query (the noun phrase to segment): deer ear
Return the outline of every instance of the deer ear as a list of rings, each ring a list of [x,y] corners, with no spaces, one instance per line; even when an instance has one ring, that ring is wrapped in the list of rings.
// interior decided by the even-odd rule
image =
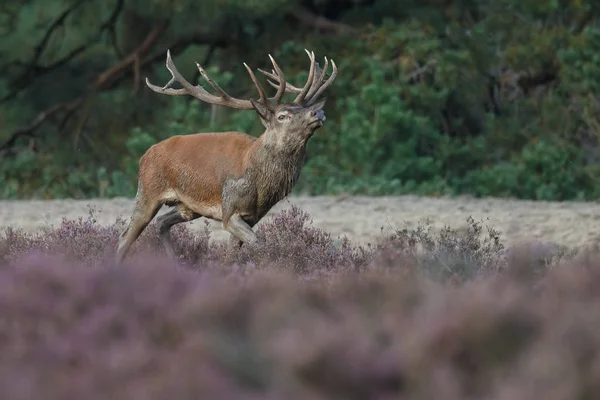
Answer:
[[[255,110],[263,120],[267,120],[270,112],[269,108],[265,105],[264,104],[253,99],[250,99],[250,101]]]
[[[323,98],[318,101],[310,106],[310,110],[319,110],[323,109],[327,99],[325,98]]]

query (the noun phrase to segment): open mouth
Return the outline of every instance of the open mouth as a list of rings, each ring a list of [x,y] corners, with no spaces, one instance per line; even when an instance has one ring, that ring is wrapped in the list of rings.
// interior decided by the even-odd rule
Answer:
[[[309,127],[322,127],[324,122],[325,118],[321,119],[319,118],[314,120],[309,123]]]

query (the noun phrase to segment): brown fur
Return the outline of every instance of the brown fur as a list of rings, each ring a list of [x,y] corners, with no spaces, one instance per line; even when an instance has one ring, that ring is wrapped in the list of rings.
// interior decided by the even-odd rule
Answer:
[[[242,177],[248,162],[248,153],[257,139],[241,132],[226,132],[224,133],[200,133],[182,136],[175,136],[165,140],[151,147],[140,160],[139,179],[139,184],[145,191],[165,200],[165,202],[174,204],[181,202],[177,195],[168,192],[173,191],[179,194],[190,196],[190,201],[208,206],[219,206],[221,201],[221,188],[226,178],[234,176]],[[194,188],[203,188],[195,191]]]

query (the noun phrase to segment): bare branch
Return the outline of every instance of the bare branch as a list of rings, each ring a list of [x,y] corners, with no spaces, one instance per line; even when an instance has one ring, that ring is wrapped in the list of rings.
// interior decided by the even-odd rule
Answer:
[[[518,73],[518,78],[517,83],[525,95],[526,95],[532,90],[542,85],[546,85],[552,82],[558,78],[558,72],[553,68],[548,68],[550,69],[540,71],[536,73],[532,74],[527,72],[522,72]]]
[[[51,24],[41,40],[35,47],[33,58],[28,62],[25,70],[15,81],[14,85],[18,88],[1,99],[0,98],[0,103],[4,102],[13,98],[23,89],[31,83],[31,76],[41,72],[47,72],[53,68],[48,69],[47,71],[39,67],[39,61],[53,35],[59,27],[63,26],[64,23],[68,16],[84,3],[85,0],[79,0],[60,14],[58,18]],[[77,48],[75,51],[75,55],[80,53]],[[58,63],[57,66],[62,65],[62,63]]]
[[[81,98],[71,102],[58,104],[53,106],[48,109],[43,111],[36,116],[31,123],[15,130],[5,142],[0,145],[0,155],[2,155],[9,149],[14,146],[14,145],[19,138],[25,136],[32,136],[37,129],[48,119],[52,117],[56,114],[62,111],[69,113],[76,109],[81,103]]]
[[[153,29],[147,36],[140,46],[139,46],[128,56],[116,65],[112,67],[98,76],[93,86],[95,90],[105,90],[110,87],[111,81],[123,70],[135,64],[136,60],[145,57],[150,51],[154,45],[159,39],[166,29],[169,24],[169,21],[164,21]]]
[[[116,22],[121,13],[123,9],[124,4],[124,0],[117,0],[115,7],[111,15],[107,21],[100,26],[100,31],[108,30],[112,44],[118,57],[121,58],[122,54],[119,48],[117,43],[116,32]]]
[[[137,53],[135,56],[133,71],[134,79],[133,77],[134,82],[133,89],[133,93],[137,93],[139,89],[140,75],[140,70],[141,64],[140,57]]]
[[[181,53],[187,49],[191,45],[210,45],[213,52],[217,48],[227,46],[226,42],[212,35],[195,35],[195,36],[176,41],[170,46],[168,46],[172,55],[176,55]],[[103,86],[103,90],[109,90],[126,78],[133,75],[133,70],[125,66],[122,73],[114,76]],[[140,71],[149,66],[163,59],[164,55],[162,51],[154,54],[143,59],[140,64]],[[207,64],[206,59],[203,65]]]
[[[292,8],[289,14],[304,24],[311,26],[321,33],[328,34],[344,34],[353,32],[354,28],[346,24],[335,22],[321,16],[315,14],[301,6],[297,6]]]
[[[123,9],[124,4],[124,0],[117,0],[115,7],[108,20],[103,23],[100,27],[101,32],[102,31],[107,30],[114,30],[115,24]]]
[[[97,92],[109,90],[133,72],[129,67],[139,60],[141,69],[156,62],[164,57],[164,53],[160,52],[150,57],[145,57],[150,51],[166,27],[161,25],[151,31],[142,44],[116,65],[99,75],[92,85],[92,90]],[[67,123],[76,113],[87,97],[83,96],[67,103],[62,103],[51,107],[37,115],[29,125],[16,129],[4,143],[0,145],[0,155],[6,154],[7,151],[14,147],[19,138],[25,136],[34,136],[39,127],[52,117],[64,111],[57,129],[63,130]],[[197,35],[174,42],[171,48],[173,54],[179,54],[192,44],[210,44],[211,48],[209,55],[217,48],[227,45],[222,39],[212,35]]]
[[[7,141],[0,145],[0,154],[5,153],[9,148],[13,147],[19,138],[25,136],[33,136],[37,129],[52,116],[62,111],[66,112],[60,125],[61,129],[65,126],[68,119],[72,117],[77,109],[84,103],[85,97],[81,97],[67,103],[63,103],[53,106],[37,115],[29,125],[19,128],[12,133]],[[104,91],[111,87],[116,76],[139,59],[149,52],[169,23],[164,21],[161,25],[153,29],[141,45],[131,54],[119,63],[113,67],[99,75],[92,86],[92,91]],[[87,119],[85,115],[76,129],[81,130]]]
[[[52,36],[57,29],[63,25],[67,17],[81,5],[86,1],[84,0],[79,0],[70,7],[68,8],[52,23],[39,44],[37,45],[35,49],[33,58],[29,64],[29,70],[24,74],[27,75],[34,69],[38,66],[38,62],[46,48]]]
[[[66,19],[75,8],[84,3],[84,0],[80,0],[62,14],[51,26],[40,43],[36,47],[36,51],[34,57],[28,64],[27,69],[9,86],[17,86],[12,92],[0,99],[0,103],[11,100],[32,83],[33,79],[48,73],[56,69],[69,62],[74,58],[85,51],[92,43],[89,43],[79,46],[72,50],[64,57],[47,66],[40,66],[38,63],[41,56],[55,30],[63,24]],[[123,0],[117,0],[116,6],[108,20],[101,25],[96,40],[107,30],[114,29],[114,25],[123,7]]]

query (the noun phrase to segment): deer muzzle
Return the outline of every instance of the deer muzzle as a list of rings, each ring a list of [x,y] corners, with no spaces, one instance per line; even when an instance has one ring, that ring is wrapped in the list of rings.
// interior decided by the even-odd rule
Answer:
[[[320,110],[313,110],[311,113],[312,116],[317,119],[323,122],[326,120],[325,114],[323,110],[319,109]]]
[[[311,111],[311,115],[312,119],[310,123],[311,126],[315,126],[315,125],[319,127],[322,126],[326,118],[324,111],[320,109],[316,110]]]

